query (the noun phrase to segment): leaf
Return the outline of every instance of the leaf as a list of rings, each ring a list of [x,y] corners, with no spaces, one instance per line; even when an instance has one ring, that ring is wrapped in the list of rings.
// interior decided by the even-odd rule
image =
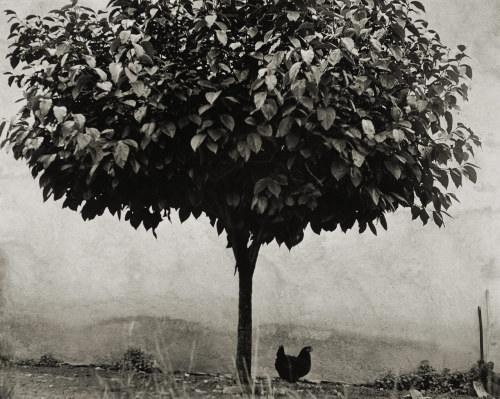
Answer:
[[[151,136],[155,130],[156,126],[156,124],[155,122],[151,122],[149,123],[145,123],[141,128],[141,132],[147,135],[147,136]]]
[[[105,82],[98,82],[96,85],[97,87],[106,92],[107,92],[111,91],[113,86],[111,82],[107,81]]]
[[[129,147],[124,141],[120,140],[115,147],[113,151],[113,155],[116,163],[119,167],[123,169],[124,167],[129,154],[130,149]]]
[[[212,108],[212,105],[208,104],[206,104],[202,105],[202,106],[198,108],[198,113],[200,116],[208,110]]]
[[[301,49],[301,56],[305,63],[309,65],[310,65],[314,58],[314,51],[310,48],[307,50],[305,50]]]
[[[267,92],[260,92],[254,95],[254,104],[255,102],[256,109],[260,109],[265,102],[265,101],[267,97]]]
[[[456,187],[459,188],[462,184],[462,176],[459,170],[455,168],[451,169],[450,170],[450,175]]]
[[[54,116],[55,116],[59,123],[63,123],[65,118],[67,114],[67,108],[63,106],[62,107],[54,106],[53,109]]]
[[[217,38],[222,45],[224,46],[226,45],[228,40],[227,35],[224,31],[220,30],[216,30],[216,34]]]
[[[391,46],[390,44],[389,49],[391,53],[397,61],[401,61],[401,60],[403,57],[403,52],[400,46],[392,45]]]
[[[339,63],[342,58],[342,53],[340,49],[335,49],[329,54],[328,61],[331,66],[334,66]]]
[[[376,228],[371,220],[370,222],[369,220],[368,225],[372,233],[376,236],[377,236],[377,233]]]
[[[447,132],[450,134],[453,128],[453,119],[452,114],[448,111],[446,111],[444,115],[447,123]]]
[[[299,101],[300,101],[306,90],[306,83],[305,79],[300,79],[292,84],[291,89],[292,92],[295,98]]]
[[[208,149],[215,154],[217,153],[219,147],[218,144],[210,140],[206,140],[208,141],[205,141],[205,144]]]
[[[357,151],[353,149],[351,152],[351,153],[353,160],[354,165],[358,166],[356,167],[361,167],[363,164],[365,160],[365,156]]]
[[[331,165],[331,173],[334,178],[338,181],[339,181],[347,174],[349,170],[347,166],[344,161],[343,161],[339,159],[334,161],[333,161]]]
[[[257,204],[257,207],[258,213],[263,214],[266,210],[268,206],[268,199],[265,197],[259,197]]]
[[[269,125],[260,125],[257,127],[257,131],[261,136],[268,137],[272,137],[273,130],[271,126]]]
[[[205,16],[205,21],[206,21],[209,28],[211,28],[217,19],[217,15],[209,15]]]
[[[400,179],[402,172],[401,166],[395,162],[391,161],[385,161],[384,164],[387,170],[398,180]]]
[[[272,91],[276,86],[278,81],[275,75],[268,75],[265,77],[265,81],[268,91]]]
[[[288,38],[292,44],[295,48],[299,48],[301,47],[301,43],[300,42],[296,37],[290,36]]]
[[[165,122],[163,127],[162,127],[161,131],[171,138],[172,138],[175,136],[176,130],[176,125],[172,122],[168,121],[166,122]]]
[[[136,141],[131,139],[126,139],[122,141],[127,144],[129,146],[134,148],[134,149],[138,150],[138,145]]]
[[[94,68],[94,71],[98,74],[101,79],[101,80],[106,81],[107,79],[107,75],[102,69],[98,68]]]
[[[60,56],[65,54],[69,52],[71,49],[71,45],[68,43],[61,43],[63,44],[59,44],[56,48],[56,56]]]
[[[350,168],[350,175],[351,181],[354,187],[358,187],[361,184],[362,180],[362,176],[361,172],[358,167],[354,166]]]
[[[353,39],[348,37],[344,37],[340,40],[342,44],[349,52],[352,52],[355,47],[355,43]]]
[[[379,204],[380,196],[380,192],[377,188],[373,187],[368,187],[367,189],[374,204],[377,205]]]
[[[317,115],[318,121],[320,121],[322,126],[325,130],[329,130],[332,126],[334,122],[336,116],[336,112],[334,108],[332,107],[322,108],[324,107],[319,107],[317,110]]]
[[[412,1],[411,4],[421,11],[425,13],[426,12],[425,9],[424,5],[421,2],[417,1]]]
[[[393,129],[392,134],[394,139],[398,144],[402,142],[405,138],[406,137],[404,131],[400,129]]]
[[[0,124],[0,136],[2,135],[3,131],[3,130],[5,127],[7,123],[8,122],[4,120],[4,122],[3,120]]]
[[[363,131],[365,134],[369,139],[373,139],[375,135],[375,128],[372,121],[368,119],[363,119],[362,122],[362,127]]]
[[[223,114],[219,117],[221,121],[228,130],[233,131],[235,126],[235,122],[232,116],[231,116],[227,114]]]
[[[81,75],[77,80],[76,85],[73,89],[72,93],[73,99],[76,99],[79,95],[83,89],[92,79],[92,77],[88,75]]]
[[[287,19],[290,21],[296,21],[298,20],[300,16],[300,12],[296,11],[290,11],[288,12],[287,13]]]
[[[76,125],[79,130],[83,130],[84,126],[85,126],[86,120],[85,116],[81,114],[73,114],[73,118]],[[70,124],[70,121],[66,121],[65,124],[69,122]]]
[[[340,139],[332,139],[331,142],[333,146],[339,153],[343,153],[345,149],[347,144],[346,140]]]
[[[42,116],[44,116],[44,117],[48,114],[52,107],[52,100],[50,99],[42,99],[39,104],[39,106]]]
[[[215,142],[221,138],[224,134],[224,130],[219,128],[220,129],[208,129],[207,132],[208,134],[212,139]]]
[[[286,117],[281,120],[281,121],[279,125],[278,130],[276,137],[285,137],[289,132],[293,124],[293,119],[290,117]]]
[[[428,103],[426,100],[418,100],[417,103],[417,108],[419,112],[422,112],[426,110]]]
[[[250,148],[254,153],[258,153],[261,149],[262,145],[262,140],[261,136],[257,133],[251,133],[251,134],[247,136],[247,142]]]
[[[261,108],[261,111],[266,119],[267,120],[271,120],[276,114],[278,110],[277,103],[273,100],[275,99],[271,99],[265,103]]]
[[[125,74],[131,83],[132,83],[136,82],[138,78],[137,74],[136,74],[129,69],[130,68],[125,68],[124,70]]]
[[[477,181],[477,175],[476,171],[473,166],[466,165],[464,168],[470,181],[473,183],[476,183]]]
[[[137,97],[141,97],[145,95],[145,87],[144,82],[143,82],[139,80],[133,83],[132,84],[132,88]]]
[[[143,106],[138,109],[134,111],[134,118],[139,122],[141,122],[144,116],[146,115],[147,109],[145,106]]]
[[[218,90],[220,91],[214,92],[209,92],[205,93],[205,97],[210,104],[212,105],[217,99],[220,95],[222,91]]]
[[[195,152],[205,140],[206,138],[206,134],[196,134],[191,140],[191,147],[192,147]]]
[[[397,86],[398,82],[398,80],[395,76],[387,74],[384,74],[380,75],[380,82],[382,86],[383,87],[388,90],[390,90]]]
[[[295,131],[291,131],[286,137],[286,142],[287,148],[291,150],[293,149],[299,144],[300,140],[300,135],[299,133]]]
[[[433,211],[433,219],[435,223],[438,227],[441,227],[443,224],[443,219],[440,213],[441,212]]]
[[[267,187],[272,194],[277,198],[278,198],[282,190],[280,184],[277,182],[273,180],[267,179]]]
[[[249,146],[247,142],[245,141],[241,141],[237,143],[237,149],[240,155],[243,157],[245,161],[248,161],[251,155],[251,151]]]
[[[121,63],[111,63],[108,68],[110,72],[112,81],[116,84],[118,82],[122,72],[123,72],[123,68]]]
[[[96,66],[96,59],[93,57],[89,55],[85,55],[83,56],[88,66],[94,69]]]
[[[291,84],[292,83],[294,82],[301,68],[302,62],[299,61],[299,62],[294,63],[291,67],[289,71],[289,76]]]
[[[254,195],[256,195],[263,191],[267,188],[269,179],[268,178],[264,178],[259,180],[255,183],[254,190]]]

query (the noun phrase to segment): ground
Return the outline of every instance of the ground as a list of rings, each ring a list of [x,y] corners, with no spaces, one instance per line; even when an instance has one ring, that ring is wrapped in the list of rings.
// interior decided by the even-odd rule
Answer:
[[[122,398],[228,398],[240,396],[238,384],[234,381],[231,375],[212,375],[201,373],[187,373],[175,371],[171,374],[131,374],[93,366],[79,367],[63,365],[58,367],[13,366],[0,368],[0,399],[21,398],[56,398],[60,399],[111,398],[115,399]],[[409,397],[408,392],[396,392],[381,390],[366,386],[348,385],[338,383],[303,380],[296,384],[290,384],[275,378],[258,378],[254,396],[306,398],[359,398],[363,399],[374,398],[400,398]],[[424,394],[424,396],[443,399],[453,397],[450,395]],[[9,388],[13,388],[13,394],[9,393]],[[461,396],[462,399],[469,399],[469,397]]]

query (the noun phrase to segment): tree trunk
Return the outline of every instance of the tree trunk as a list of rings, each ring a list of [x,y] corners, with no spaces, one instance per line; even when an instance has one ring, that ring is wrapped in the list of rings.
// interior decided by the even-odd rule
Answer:
[[[252,334],[252,285],[253,271],[249,264],[248,258],[243,262],[237,260],[239,276],[239,294],[238,317],[237,355],[236,356],[236,368],[240,383],[244,385],[251,385]]]

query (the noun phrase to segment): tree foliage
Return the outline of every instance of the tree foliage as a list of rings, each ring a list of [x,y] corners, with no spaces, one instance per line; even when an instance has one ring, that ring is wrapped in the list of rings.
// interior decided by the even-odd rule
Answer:
[[[431,218],[439,227],[455,196],[447,191],[451,180],[458,188],[465,177],[476,182],[476,166],[469,162],[475,146],[481,145],[478,137],[455,118],[461,100],[466,100],[471,72],[464,45],[450,51],[420,17],[424,7],[416,0],[197,0],[111,0],[105,13],[73,4],[42,17],[31,15],[22,19],[10,10],[12,47],[9,56],[14,71],[7,79],[24,90],[23,106],[2,144],[10,147],[15,157],[26,159],[34,177],[38,176],[44,198],[64,199],[63,206],[80,212],[85,220],[108,212],[123,217],[136,227],[154,228],[175,209],[182,220],[205,213],[220,233],[226,230],[230,247],[236,234],[260,244],[275,240],[291,248],[302,240],[307,225],[315,232],[351,229],[357,223],[361,233],[368,227],[376,234],[376,222],[387,228],[384,214],[405,206],[425,224]]]

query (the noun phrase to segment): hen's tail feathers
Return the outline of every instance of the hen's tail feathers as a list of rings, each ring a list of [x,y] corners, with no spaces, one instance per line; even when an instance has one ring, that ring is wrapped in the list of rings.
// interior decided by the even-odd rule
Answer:
[[[284,347],[282,346],[283,345],[279,346],[279,348],[277,352],[277,357],[284,357],[285,355]]]

